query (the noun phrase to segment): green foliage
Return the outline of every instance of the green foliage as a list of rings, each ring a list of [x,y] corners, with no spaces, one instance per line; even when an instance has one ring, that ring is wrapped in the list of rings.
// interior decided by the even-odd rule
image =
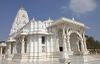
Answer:
[[[100,42],[96,40],[92,37],[86,35],[86,40],[87,48],[90,49],[100,49]]]

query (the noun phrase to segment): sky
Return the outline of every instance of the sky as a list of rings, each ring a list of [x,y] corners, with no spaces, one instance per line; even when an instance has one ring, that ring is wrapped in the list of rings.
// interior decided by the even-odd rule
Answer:
[[[33,17],[34,18],[38,20],[45,20],[49,18],[50,17],[52,19],[56,20],[62,17],[65,17],[70,19],[75,18],[76,21],[83,23],[89,27],[91,29],[86,29],[86,34],[95,38],[95,39],[100,41],[100,0],[0,0],[0,40],[7,40],[7,39],[9,35],[10,30],[12,26],[12,24],[14,21],[14,19],[17,13],[21,6],[22,6],[27,10],[29,17],[30,21]]]

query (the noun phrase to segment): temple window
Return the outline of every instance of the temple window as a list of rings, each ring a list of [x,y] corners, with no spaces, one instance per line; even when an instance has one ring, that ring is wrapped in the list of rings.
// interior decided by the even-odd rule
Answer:
[[[40,37],[42,38],[42,44],[45,44],[45,37],[44,36]]]

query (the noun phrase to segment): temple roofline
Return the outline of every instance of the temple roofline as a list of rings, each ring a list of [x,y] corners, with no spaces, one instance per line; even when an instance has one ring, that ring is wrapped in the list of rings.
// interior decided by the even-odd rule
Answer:
[[[53,23],[51,26],[48,27],[50,27],[61,23],[69,23],[77,25],[81,27],[83,27],[87,29],[89,29],[89,27],[80,22],[78,22],[74,20],[69,19],[64,17],[62,17],[62,18]],[[62,22],[62,21],[63,21],[64,22]]]

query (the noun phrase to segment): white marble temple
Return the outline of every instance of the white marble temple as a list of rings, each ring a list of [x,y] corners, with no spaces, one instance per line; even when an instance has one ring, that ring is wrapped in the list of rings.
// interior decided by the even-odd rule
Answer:
[[[26,10],[24,8],[20,8],[16,16],[10,32],[9,37],[7,41],[7,48],[5,56],[5,60],[6,60],[8,64],[41,64],[39,63],[48,64],[81,64],[86,64],[88,62],[87,57],[88,51],[87,51],[85,35],[85,29],[88,27],[84,25],[84,24],[71,19],[66,18],[64,17],[57,20],[53,20],[49,18],[48,20],[41,21],[33,19],[29,22],[28,14]]]

